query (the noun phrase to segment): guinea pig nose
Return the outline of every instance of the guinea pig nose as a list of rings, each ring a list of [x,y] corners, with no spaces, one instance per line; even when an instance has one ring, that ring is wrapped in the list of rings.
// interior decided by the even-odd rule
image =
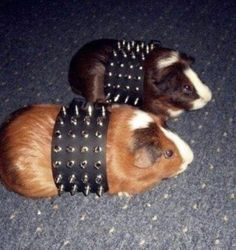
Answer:
[[[164,151],[164,157],[167,158],[171,158],[173,156],[174,152],[171,150],[168,150]]]

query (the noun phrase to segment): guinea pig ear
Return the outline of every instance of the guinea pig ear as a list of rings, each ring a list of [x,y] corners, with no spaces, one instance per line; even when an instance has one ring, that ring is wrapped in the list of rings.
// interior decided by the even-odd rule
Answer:
[[[195,58],[191,56],[186,55],[188,54],[182,53],[180,54],[182,59],[186,61],[189,65],[191,65],[195,62]]]
[[[161,157],[162,153],[161,146],[160,148],[160,143],[158,140],[157,130],[157,126],[155,123],[151,123],[148,128],[136,129],[134,132],[133,148],[134,158],[134,165],[140,168],[147,168],[152,167],[155,162]]]

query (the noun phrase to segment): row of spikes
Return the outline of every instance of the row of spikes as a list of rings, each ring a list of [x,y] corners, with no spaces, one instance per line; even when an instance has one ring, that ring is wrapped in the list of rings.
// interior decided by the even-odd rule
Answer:
[[[85,196],[89,196],[87,195],[89,194],[91,189],[89,184],[85,185],[85,186],[83,191],[82,191]],[[100,185],[97,190],[96,194],[100,197],[103,195],[104,191],[104,189],[102,185]],[[78,186],[75,184],[74,184],[71,189],[70,192],[72,196],[76,194],[77,191],[78,193]],[[60,197],[64,192],[65,190],[64,184],[60,184],[58,188],[58,191]]]
[[[67,146],[65,150],[67,151],[65,152],[71,153],[76,152],[76,147],[71,146]],[[90,151],[89,147],[87,146],[81,146],[79,150],[79,152],[84,153],[86,153]],[[55,145],[53,149],[53,150],[55,153],[59,153],[59,152],[63,151],[62,147],[58,145]],[[95,153],[99,153],[102,152],[102,147],[98,146],[96,146],[91,150]]]
[[[69,137],[73,139],[77,137],[77,134],[75,133],[71,130],[69,130],[67,134]],[[61,132],[59,129],[55,131],[55,134],[56,138],[61,139],[63,138],[61,137],[63,137]],[[82,132],[81,130],[81,134],[83,138],[87,138],[89,137],[89,133],[87,131],[83,130]],[[102,138],[102,133],[101,133],[98,131],[96,131],[94,135],[99,138]]]
[[[117,78],[122,78],[123,77],[129,79],[127,80],[131,80],[132,79],[141,81],[142,79],[142,77],[140,76],[124,75],[123,76],[121,73],[114,75],[119,77]],[[113,73],[112,72],[108,72],[108,76],[111,77],[113,76]]]
[[[146,52],[147,54],[152,50],[154,49],[155,45],[154,43],[145,44],[144,42],[128,41],[122,40],[117,42],[117,46],[119,50],[124,49],[128,50],[126,51],[136,50],[134,51],[139,52],[141,50],[147,51]]]
[[[100,185],[102,183],[103,177],[101,174],[97,174],[96,178],[95,179],[95,183]],[[81,180],[83,184],[88,184],[89,181],[89,177],[87,173],[85,173],[83,177],[82,176]],[[69,178],[68,180],[70,184],[74,184],[76,182],[76,178],[77,179],[75,174],[72,174]],[[63,178],[62,174],[60,174],[56,177],[55,182],[57,184],[61,184],[61,183],[63,179]]]
[[[125,67],[124,63],[120,63],[119,65],[122,69],[123,68]],[[134,69],[135,68],[133,64],[127,66],[131,69]],[[110,66],[113,67],[114,67],[115,63],[114,62],[110,62]],[[143,70],[143,66],[139,66],[139,69],[140,71]]]
[[[76,161],[74,160],[69,160],[71,161],[67,161],[66,166],[66,167],[71,168],[76,165]],[[54,168],[58,168],[62,166],[62,161],[58,160],[57,159],[54,163],[53,161],[53,166]],[[88,165],[88,161],[86,160],[84,160],[80,162],[79,165],[82,169],[85,169]],[[95,169],[100,169],[101,165],[102,165],[101,160],[100,162],[99,160],[95,162],[93,166],[94,166]]]
[[[144,61],[146,57],[147,54],[149,54],[149,51],[142,51],[141,54],[137,54],[133,51],[128,52],[121,49],[120,51],[113,50],[113,56],[116,57],[118,56],[118,52],[120,52],[124,58],[130,57],[132,59],[140,58],[141,56],[141,60]],[[139,51],[141,50],[136,50],[137,53],[141,52]]]
[[[112,99],[111,94],[112,93],[108,93],[106,97],[108,103],[113,102],[111,101],[118,102],[121,97],[121,94],[118,94],[113,97]],[[124,101],[121,103],[123,103],[127,104],[130,98],[130,96],[126,96]],[[137,99],[136,97],[133,104],[134,104],[135,107],[137,105],[140,99],[138,96]]]

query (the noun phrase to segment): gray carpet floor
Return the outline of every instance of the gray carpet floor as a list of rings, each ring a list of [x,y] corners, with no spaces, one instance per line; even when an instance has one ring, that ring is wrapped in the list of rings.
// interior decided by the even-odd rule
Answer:
[[[30,200],[9,192],[0,185],[0,249],[8,250],[19,249],[166,249],[200,249],[204,250],[213,249],[232,250],[236,249],[236,143],[235,133],[236,89],[235,81],[236,9],[235,1],[222,1],[216,0],[202,1],[186,0],[160,1],[108,1],[91,1],[4,0],[0,5],[0,123],[11,112],[25,105],[36,103],[68,103],[73,96],[66,78],[71,57],[83,44],[94,39],[103,38],[152,39],[161,40],[163,45],[186,52],[196,58],[194,68],[212,90],[214,98],[210,104],[201,110],[186,114],[168,124],[191,145],[196,158],[187,171],[175,179],[165,181],[148,192],[130,198],[104,195],[100,200],[91,195],[87,198],[81,195],[41,200]]]

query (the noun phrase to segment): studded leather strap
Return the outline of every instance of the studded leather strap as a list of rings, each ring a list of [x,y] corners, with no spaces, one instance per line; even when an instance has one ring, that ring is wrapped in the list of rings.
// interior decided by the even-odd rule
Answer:
[[[108,191],[108,185],[106,173],[106,137],[109,119],[109,114],[104,105],[88,103],[82,98],[78,98],[73,100],[69,107],[63,106],[56,120],[54,128],[52,143],[52,167],[54,180],[60,194],[64,191],[69,192],[73,195],[77,192],[82,192],[87,196],[89,192],[96,193],[100,196],[105,192]]]
[[[114,46],[113,51],[106,66],[104,90],[106,97],[107,102],[118,103],[123,103],[139,107],[142,106],[143,98],[143,62],[148,54],[152,51],[155,47],[160,45],[160,43],[156,41],[152,41],[148,43],[141,41],[127,41],[123,40],[117,42],[116,46]]]

